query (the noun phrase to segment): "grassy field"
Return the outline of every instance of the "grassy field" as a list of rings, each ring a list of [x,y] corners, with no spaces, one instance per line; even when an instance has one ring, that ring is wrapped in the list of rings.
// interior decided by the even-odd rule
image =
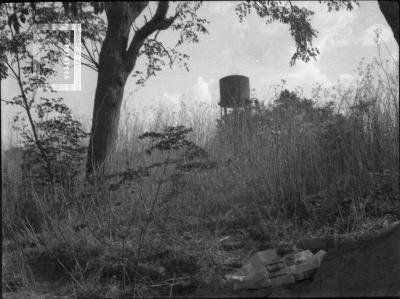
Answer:
[[[306,240],[344,234],[359,234],[386,227],[400,219],[399,172],[399,105],[398,62],[393,69],[377,58],[373,63],[360,65],[357,82],[347,87],[339,86],[330,89],[316,88],[311,99],[304,99],[301,95],[279,89],[269,105],[259,108],[239,125],[231,120],[216,126],[219,111],[208,105],[182,106],[181,113],[172,115],[160,109],[152,121],[145,123],[136,113],[127,113],[121,118],[119,139],[116,152],[107,163],[106,174],[126,173],[110,177],[99,175],[91,186],[85,182],[83,165],[75,178],[67,183],[41,186],[21,170],[22,151],[2,153],[3,291],[18,297],[47,298],[67,296],[74,298],[168,297],[185,296],[202,287],[218,284],[224,275],[235,270],[256,251],[287,244],[298,244]],[[145,150],[155,142],[137,138],[147,131],[162,132],[169,126],[180,126],[194,129],[185,138],[203,150],[201,157],[191,158],[186,150],[154,150],[150,156]],[[146,168],[146,175],[132,172]]]

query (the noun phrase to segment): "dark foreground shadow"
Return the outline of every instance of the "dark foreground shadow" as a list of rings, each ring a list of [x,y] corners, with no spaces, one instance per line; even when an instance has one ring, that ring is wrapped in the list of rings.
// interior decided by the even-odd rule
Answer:
[[[287,291],[274,294],[271,296],[308,297],[395,297],[400,297],[400,223],[385,232],[366,236],[359,240],[346,244],[336,249],[330,250],[325,257],[315,277],[313,282],[302,287],[297,287]]]
[[[231,285],[216,280],[214,284],[203,286],[189,296],[191,298],[219,298],[278,297],[390,297],[400,297],[400,224],[399,224],[384,232],[367,234],[357,239],[344,242],[337,248],[328,250],[328,254],[324,258],[320,267],[313,281],[303,281],[293,285],[283,286],[272,289],[233,291]]]

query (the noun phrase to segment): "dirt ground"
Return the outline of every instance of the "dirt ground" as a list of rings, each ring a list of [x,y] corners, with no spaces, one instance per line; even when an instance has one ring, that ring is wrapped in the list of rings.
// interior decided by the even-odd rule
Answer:
[[[200,283],[194,292],[187,292],[179,296],[175,295],[174,297],[189,298],[246,298],[251,297],[255,298],[278,297],[395,297],[400,298],[400,222],[385,231],[371,233],[359,236],[348,237],[334,241],[327,239],[303,242],[299,248],[308,249],[314,252],[323,248],[327,253],[313,281],[307,280],[291,285],[255,290],[233,290],[232,285],[224,279],[224,275],[231,273],[232,269],[227,269],[216,272],[211,283]],[[69,298],[35,293],[4,293],[2,297],[12,299],[17,298]]]

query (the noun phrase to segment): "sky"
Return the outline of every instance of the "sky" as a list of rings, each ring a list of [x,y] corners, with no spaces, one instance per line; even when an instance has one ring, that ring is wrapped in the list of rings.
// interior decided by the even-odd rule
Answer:
[[[288,26],[280,23],[267,24],[254,13],[249,16],[241,23],[235,12],[235,7],[238,2],[221,1],[205,2],[198,13],[210,21],[207,27],[209,34],[200,36],[200,42],[195,44],[185,44],[180,50],[190,56],[188,73],[184,68],[165,69],[146,82],[145,86],[136,86],[134,78],[129,78],[125,88],[124,98],[126,102],[124,109],[140,109],[145,110],[158,105],[162,105],[171,109],[178,109],[181,100],[187,103],[204,103],[214,105],[219,102],[219,92],[218,79],[234,73],[250,77],[250,88],[254,89],[255,95],[262,100],[270,94],[272,86],[285,80],[287,89],[294,89],[300,85],[306,96],[317,82],[329,87],[341,82],[348,83],[355,79],[357,65],[363,57],[368,62],[378,53],[374,41],[375,31],[378,27],[381,31],[381,40],[385,44],[383,56],[393,55],[398,58],[398,46],[389,27],[380,11],[376,1],[360,1],[360,6],[351,11],[327,12],[327,7],[316,1],[295,2],[299,7],[305,6],[315,12],[312,18],[312,25],[318,32],[318,36],[314,41],[314,45],[319,48],[320,54],[315,61],[311,60],[307,63],[299,61],[292,67],[288,64],[294,52],[295,44],[290,35]],[[82,91],[63,91],[58,93],[71,108],[74,114],[81,119],[91,120],[97,77],[97,73],[82,66]],[[2,104],[2,139],[7,137],[10,126],[10,119],[15,112]],[[12,98],[17,92],[16,85],[11,78],[1,82],[2,98]],[[177,38],[176,33],[169,30],[162,32],[159,37],[167,43]],[[139,62],[138,69],[143,69]]]

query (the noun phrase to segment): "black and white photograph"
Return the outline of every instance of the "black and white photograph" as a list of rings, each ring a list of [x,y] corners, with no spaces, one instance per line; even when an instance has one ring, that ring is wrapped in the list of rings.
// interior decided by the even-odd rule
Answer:
[[[8,1],[0,3],[1,154],[2,254],[2,299],[167,298],[258,298],[363,297],[400,298],[399,49],[399,1],[388,0],[246,1],[178,1],[30,2]]]

